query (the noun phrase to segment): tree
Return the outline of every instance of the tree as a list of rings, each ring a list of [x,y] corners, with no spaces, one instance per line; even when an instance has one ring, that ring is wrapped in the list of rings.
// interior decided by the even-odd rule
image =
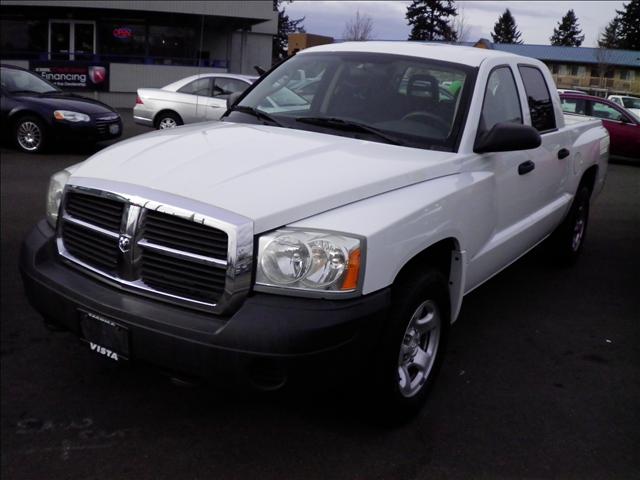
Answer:
[[[517,28],[516,22],[509,9],[506,9],[504,13],[500,16],[498,20],[494,25],[493,33],[491,32],[492,39],[494,43],[513,44],[522,44],[521,35]]]
[[[304,33],[305,31],[303,24],[305,17],[298,19],[290,19],[284,7],[280,11],[280,5],[283,0],[273,0],[273,5],[274,11],[278,11],[278,29],[277,34],[273,37],[272,56],[273,63],[277,63],[287,57],[288,40],[288,36],[290,33],[299,32]]]
[[[619,21],[619,48],[631,50],[640,50],[640,0],[632,0],[627,4],[623,6],[623,10],[621,11],[616,10]]]
[[[453,22],[453,28],[455,32],[457,41],[462,42],[466,41],[469,34],[471,28],[469,24],[467,23],[464,8],[459,8],[456,16]]]
[[[358,9],[354,18],[346,22],[343,34],[343,39],[353,41],[363,41],[370,40],[373,36],[373,21],[372,17],[365,13],[366,14],[361,15]]]
[[[551,45],[558,46],[570,46],[579,47],[584,40],[585,36],[581,35],[582,31],[579,27],[578,20],[573,10],[571,8],[558,24],[558,27],[554,29],[553,35],[550,39]]]
[[[617,15],[605,28],[603,32],[601,32],[600,37],[598,41],[598,46],[602,48],[613,49],[620,48],[620,19]]]
[[[434,40],[457,41],[457,34],[451,23],[450,17],[454,17],[458,14],[452,0],[414,0],[407,8],[406,17],[408,24],[413,26],[408,40]]]

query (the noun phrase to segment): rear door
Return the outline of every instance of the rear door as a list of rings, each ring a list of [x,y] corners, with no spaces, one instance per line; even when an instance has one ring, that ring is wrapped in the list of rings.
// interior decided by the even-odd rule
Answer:
[[[210,95],[212,87],[212,77],[201,77],[190,82],[178,89],[175,101],[174,109],[180,114],[185,123],[192,123],[206,120],[206,103]]]
[[[537,209],[543,209],[548,205],[557,201],[564,193],[563,189],[569,170],[572,152],[569,146],[573,143],[569,133],[560,129],[557,123],[556,114],[551,96],[551,90],[541,70],[537,66],[520,64],[518,68],[526,99],[526,105],[530,118],[531,124],[541,135],[542,144],[535,152],[535,168],[537,189],[532,199]]]

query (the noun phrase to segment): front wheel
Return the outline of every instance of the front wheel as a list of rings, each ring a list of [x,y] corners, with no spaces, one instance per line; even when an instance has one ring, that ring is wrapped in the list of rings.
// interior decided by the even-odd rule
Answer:
[[[27,116],[19,119],[16,123],[14,134],[16,145],[21,151],[28,153],[38,153],[44,151],[46,136],[43,122],[39,118],[32,116]]]
[[[427,397],[428,392],[441,365],[450,321],[449,297],[446,280],[440,272],[433,268],[407,277],[394,287],[394,300],[390,318],[381,339],[379,360],[374,382],[377,390],[374,394],[384,421],[396,423],[409,419],[419,411]]]

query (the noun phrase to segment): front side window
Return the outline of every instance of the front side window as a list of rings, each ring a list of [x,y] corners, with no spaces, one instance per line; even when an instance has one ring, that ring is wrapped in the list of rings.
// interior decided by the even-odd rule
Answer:
[[[624,115],[620,112],[611,106],[598,102],[592,102],[592,116],[598,118],[617,121],[622,121]]]
[[[230,120],[236,122],[252,122],[245,112],[256,110],[266,113],[281,126],[416,147],[452,151],[462,127],[462,117],[468,106],[475,76],[475,69],[457,64],[391,54],[356,52],[300,53],[285,62],[264,78],[249,92],[229,115]]]
[[[206,96],[210,96],[211,88],[212,78],[201,78],[188,83],[179,89],[178,88],[178,92],[183,93],[195,95]]]
[[[524,85],[530,111],[532,126],[541,132],[552,130],[556,128],[553,104],[545,81],[542,73],[537,67],[521,66],[519,68]]]
[[[248,84],[240,80],[221,77],[219,77],[214,79],[213,97],[225,99],[233,93],[239,92],[243,92],[248,86]]]
[[[478,132],[479,135],[486,133],[498,123],[523,123],[519,98],[517,89],[513,75],[510,68],[506,66],[494,69],[489,76],[486,87]]]

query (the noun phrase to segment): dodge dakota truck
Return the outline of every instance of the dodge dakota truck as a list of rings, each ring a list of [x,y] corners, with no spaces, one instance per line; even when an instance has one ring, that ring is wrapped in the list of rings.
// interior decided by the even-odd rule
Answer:
[[[222,121],[180,127],[130,138],[52,176],[46,201],[46,217],[26,236],[21,255],[21,270],[28,299],[48,323],[75,332],[94,352],[113,360],[149,363],[177,375],[234,382],[262,389],[275,389],[301,381],[324,382],[344,375],[361,382],[386,411],[409,415],[420,409],[441,362],[450,325],[457,319],[464,296],[546,239],[559,263],[574,263],[583,248],[591,202],[604,186],[610,139],[600,120],[565,117],[549,70],[538,60],[490,50],[413,42],[356,42],[320,46],[304,50],[270,70],[240,96],[231,98]]]

